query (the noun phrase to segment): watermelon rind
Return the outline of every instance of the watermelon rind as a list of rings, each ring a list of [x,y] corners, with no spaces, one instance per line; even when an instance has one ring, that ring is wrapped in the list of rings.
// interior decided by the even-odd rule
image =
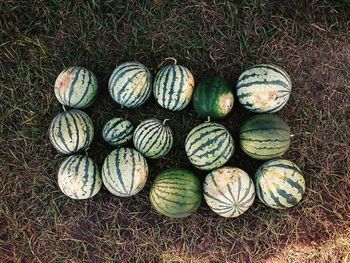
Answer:
[[[261,115],[256,115],[245,121],[240,130],[240,145],[243,151],[249,156],[254,159],[262,160],[266,160],[276,158],[282,156],[288,149],[290,145],[291,139],[291,134],[289,126],[280,118],[271,114],[259,114]]]
[[[225,166],[227,167],[222,167],[213,171],[206,176],[203,186],[203,191],[205,200],[209,207],[217,214],[224,217],[238,217],[250,208],[254,201],[255,197],[255,189],[253,181],[246,172],[238,168]]]
[[[52,144],[59,153],[66,154],[70,154],[77,153],[83,150],[87,150],[92,142],[94,135],[94,127],[92,121],[88,115],[82,111],[77,109],[73,109],[66,111],[62,112],[55,116],[50,125],[49,130],[49,137]]]
[[[102,168],[102,177],[103,183],[109,192],[116,196],[121,197],[129,197],[135,195],[142,190],[146,183],[148,176],[148,165],[146,159],[136,150],[132,148],[125,147],[121,147],[112,151],[105,159]]]
[[[171,168],[160,173],[155,180],[150,191],[150,200],[152,205],[157,212],[163,215],[173,218],[179,218],[186,217],[195,213],[201,204],[202,196],[202,187],[199,178],[189,171],[181,168]]]
[[[133,140],[135,148],[139,151],[145,156],[149,158],[156,159],[166,156],[172,148],[174,139],[173,138],[173,134],[171,128],[166,124],[167,120],[163,121],[163,122],[155,118],[151,118],[144,121],[139,124],[134,131]]]
[[[289,99],[292,88],[292,84],[291,79],[287,72],[280,67],[275,65],[265,64],[259,64],[261,65],[256,65],[246,70],[239,76],[236,87],[237,95],[239,101],[243,107],[253,112],[260,113],[273,113],[282,109]]]
[[[199,82],[195,89],[193,96],[193,104],[194,108],[197,113],[201,118],[208,119],[208,117],[212,119],[217,119],[222,118],[228,115],[233,108],[234,100],[232,89],[227,80],[219,77],[207,77]]]
[[[152,76],[150,72],[147,67],[142,64],[138,62],[126,62],[117,66],[112,73],[109,79],[108,85],[108,89],[112,99],[123,107],[128,108],[135,108],[140,106],[146,102],[151,95],[152,91]]]
[[[75,67],[70,67],[62,71],[57,78],[54,85],[54,89],[55,95],[58,101],[63,105],[71,108],[82,109],[86,108],[92,104],[95,100],[97,95],[98,90],[98,86],[97,79],[94,73],[85,68],[81,67],[73,66]]]
[[[134,127],[133,126],[130,121],[127,120],[123,118],[115,117],[117,118],[113,118],[106,123],[103,127],[102,132],[102,136],[105,141],[109,144],[113,146],[120,146],[125,144],[131,140],[133,136]]]
[[[171,111],[179,111],[183,109],[188,105],[191,100],[194,89],[195,82],[192,74],[189,69],[183,66],[179,65],[172,64],[164,67],[160,69],[155,78],[153,89],[153,93],[156,100],[159,105],[164,108]]]
[[[185,148],[186,154],[189,160],[196,168],[207,171],[215,169],[220,167],[226,163],[230,159],[234,152],[235,147],[235,143],[230,133],[227,128],[220,124],[213,122],[204,122],[191,130],[187,136],[185,142]]]
[[[59,187],[64,194],[69,197],[73,199],[85,199],[90,198],[96,195],[100,190],[102,185],[102,181],[99,169],[97,165],[90,157],[83,155],[71,155],[63,161],[63,162],[60,166],[58,173],[58,183]]]
[[[288,160],[282,159],[275,159],[266,162],[258,168],[255,175],[256,193],[261,202],[272,208],[279,209],[292,207],[298,204],[301,200],[305,192],[305,180],[301,170],[296,164]]]

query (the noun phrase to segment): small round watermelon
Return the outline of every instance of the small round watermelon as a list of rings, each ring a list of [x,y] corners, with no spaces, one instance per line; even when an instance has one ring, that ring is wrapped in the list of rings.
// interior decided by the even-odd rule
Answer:
[[[187,170],[179,168],[173,168],[161,172],[156,178],[150,191],[150,200],[152,205],[156,211],[163,215],[174,218],[179,218],[188,216],[196,212],[201,203],[202,195],[200,180],[191,172]]]
[[[104,184],[108,191],[117,196],[122,197],[129,197],[135,195],[142,190],[146,183],[148,175],[148,165],[146,160],[139,152],[134,149],[125,147],[120,147],[111,152],[106,158],[103,165],[102,170],[102,179]]]
[[[234,152],[235,146],[234,140],[228,130],[222,125],[217,123],[211,122],[206,122],[197,126],[191,130],[187,137],[185,141],[185,150],[188,158],[191,163],[197,168],[203,170],[210,170],[218,168],[226,163],[230,159]]]
[[[66,111],[62,112],[55,116],[53,120],[50,125],[49,131],[49,135],[52,145],[61,153],[65,154],[69,154],[76,153],[82,150],[86,150],[90,145],[93,139],[94,135],[94,127],[92,121],[88,115],[82,111],[77,109],[73,109]]]
[[[242,149],[246,154],[252,158],[260,160],[266,160],[275,158],[279,157],[285,153],[288,149],[290,144],[291,138],[290,129],[286,123],[281,119],[271,114],[260,114],[252,117],[245,122],[242,126],[240,130],[240,144]]]
[[[275,65],[261,64],[252,67],[243,72],[239,77],[237,84],[237,96],[240,103],[247,109],[253,112],[260,113],[271,113],[279,111],[288,102],[292,87],[291,79],[285,70]]]
[[[157,74],[155,78],[153,89],[154,96],[158,104],[162,107],[168,110],[173,111],[179,111],[185,108],[189,103],[192,97],[193,92],[195,83],[194,78],[192,74],[186,67],[179,65],[174,64],[163,67]]]
[[[130,108],[135,108],[140,106],[146,102],[150,96],[152,91],[152,76],[148,69],[142,64],[138,62],[126,62],[116,67],[109,79],[109,92],[113,100],[115,101],[123,107]]]
[[[168,154],[171,149],[173,145],[173,134],[169,126],[164,123],[167,121],[162,122],[157,119],[153,118],[144,121],[139,124],[135,130],[133,137],[134,147],[139,151],[145,156],[149,158],[155,159],[163,157]]]
[[[282,159],[274,159],[276,160],[271,160],[263,164],[257,171],[255,175],[256,191],[258,198],[267,206],[278,209],[287,208],[294,206],[300,202],[305,192],[305,181],[301,171],[297,165],[290,161]]]
[[[73,199],[85,199],[90,198],[97,194],[101,188],[102,184],[101,176],[99,169],[97,165],[91,158],[84,155],[72,155],[67,158],[64,161],[61,165],[58,172],[58,183],[59,187],[64,194],[69,197]]]
[[[82,109],[87,107],[91,105],[94,101],[96,97],[98,89],[97,81],[96,76],[92,72],[85,68],[81,67],[71,67],[62,71],[56,79],[54,87],[55,95],[58,101],[63,105],[73,108]]]
[[[209,77],[200,81],[196,88],[194,92],[193,99],[193,105],[195,110],[200,117],[206,119],[209,117],[213,119],[223,118],[231,111],[234,103],[234,97],[230,86],[227,80],[219,77]]]
[[[103,139],[109,144],[113,146],[116,146],[125,144],[132,139],[134,129],[132,124],[127,120],[123,118],[118,118],[118,117],[110,120],[103,126],[102,133]]]
[[[224,217],[236,217],[244,213],[253,203],[255,196],[255,190],[253,181],[246,172],[238,168],[232,167],[222,167],[213,171],[207,175],[203,187],[204,197],[207,204],[217,214]]]

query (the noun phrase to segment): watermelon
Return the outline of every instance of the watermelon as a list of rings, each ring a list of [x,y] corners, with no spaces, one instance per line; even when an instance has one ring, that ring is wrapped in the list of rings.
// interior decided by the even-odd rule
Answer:
[[[276,159],[265,162],[258,170],[255,175],[256,189],[257,196],[264,204],[272,208],[280,209],[284,208],[288,208],[293,206],[300,202],[305,192],[305,181],[301,171],[297,165],[290,161],[282,159]]]
[[[132,139],[134,129],[132,124],[127,120],[123,118],[117,118],[119,117],[109,120],[103,127],[102,132],[102,136],[105,141],[109,144],[113,146],[116,146],[125,144]]]
[[[55,116],[53,120],[50,125],[49,132],[49,136],[52,144],[56,149],[58,151],[63,154],[69,154],[76,153],[82,150],[86,150],[90,145],[93,139],[94,135],[94,127],[92,121],[88,115],[82,111],[77,109],[72,109],[67,111],[62,112]]]
[[[58,101],[63,105],[73,108],[82,109],[87,107],[91,105],[94,101],[96,97],[98,89],[97,80],[95,75],[90,71],[82,67],[71,67],[62,71],[57,78],[54,85],[54,89],[55,95]]]
[[[97,165],[91,158],[84,155],[72,155],[67,158],[64,161],[61,165],[58,172],[58,183],[59,187],[64,194],[69,197],[73,199],[85,199],[90,198],[97,194],[101,188],[102,184],[101,176],[99,169]]]
[[[194,213],[200,207],[202,196],[200,180],[191,172],[187,170],[179,168],[173,168],[161,172],[156,178],[150,190],[150,200],[152,205],[156,211],[163,215],[174,218],[179,218],[188,216]]]
[[[291,92],[292,84],[288,73],[278,66],[265,64],[261,64],[252,67],[242,73],[237,82],[237,96],[240,103],[247,109],[253,112],[260,113],[271,113],[279,111],[288,101]]]
[[[127,197],[132,196],[138,193],[145,185],[147,180],[148,174],[148,165],[146,160],[139,152],[134,149],[125,147],[120,147],[111,152],[106,158],[103,164],[102,171],[102,179],[104,184],[108,191],[117,196],[122,197]]]
[[[192,74],[186,67],[174,64],[163,67],[157,74],[155,78],[153,89],[154,96],[158,104],[164,108],[171,111],[179,111],[185,108],[189,103],[192,97],[193,92],[195,83],[194,82],[194,78]]]
[[[157,119],[153,118],[144,121],[139,124],[135,130],[133,140],[135,148],[139,151],[145,156],[149,158],[156,159],[165,156],[171,149],[173,145],[173,134],[169,126],[165,124],[166,119],[163,123]]]
[[[130,108],[135,108],[145,103],[150,96],[152,91],[152,78],[151,74],[147,68],[143,64],[136,62],[125,62],[115,68],[109,79],[109,92],[113,100],[115,101],[123,107]]]
[[[246,211],[253,203],[255,196],[255,190],[253,181],[246,172],[238,168],[232,167],[223,167],[213,171],[206,176],[203,188],[205,201],[212,210],[219,215],[225,217],[237,217]]]
[[[230,159],[234,152],[235,146],[234,140],[228,130],[222,125],[217,123],[211,122],[206,122],[197,126],[191,130],[187,137],[185,141],[185,150],[188,158],[191,163],[197,168],[203,170],[211,170],[219,167],[223,165]]]
[[[288,149],[290,144],[291,138],[290,129],[286,123],[282,120],[276,116],[269,114],[263,114],[254,116],[247,120],[242,126],[240,130],[240,145],[242,149],[246,154],[252,158],[260,160],[264,160],[271,159],[278,157],[285,153]]]
[[[213,119],[224,118],[232,109],[234,101],[234,97],[232,91],[232,89],[229,84],[225,79],[218,77],[209,77],[200,81],[196,88],[194,92],[193,99],[193,105],[195,110],[199,116],[206,119],[209,117]]]

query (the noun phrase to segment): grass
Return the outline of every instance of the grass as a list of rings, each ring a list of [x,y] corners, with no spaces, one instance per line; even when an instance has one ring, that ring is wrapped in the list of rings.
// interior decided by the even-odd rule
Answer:
[[[228,1],[150,1],[17,1],[5,0],[0,3],[0,191],[0,262],[343,262],[350,262],[350,206],[348,200],[350,188],[350,129],[349,125],[350,107],[350,43],[350,4],[346,1],[267,1],[249,0],[234,4]],[[307,186],[306,196],[297,207],[282,211],[268,209],[257,200],[248,212],[236,219],[226,219],[216,216],[203,202],[197,214],[186,219],[176,220],[164,218],[151,209],[148,194],[153,177],[162,169],[178,166],[190,169],[203,179],[206,174],[193,168],[186,159],[183,144],[186,133],[200,122],[191,106],[177,114],[164,111],[152,99],[140,108],[133,110],[122,110],[112,100],[107,91],[107,80],[115,65],[125,61],[136,60],[147,65],[154,74],[159,64],[167,57],[177,57],[178,63],[190,67],[197,80],[207,75],[220,75],[230,80],[233,86],[242,70],[253,64],[265,62],[281,65],[290,73],[293,81],[293,94],[286,107],[277,114],[290,125],[294,135],[291,147],[284,157],[300,165],[304,173]],[[62,109],[54,97],[53,84],[61,69],[72,65],[85,66],[97,74],[101,89],[97,101],[85,111],[92,117],[98,132],[107,120],[114,116],[125,116],[135,124],[149,117],[168,118],[176,138],[174,150],[166,157],[156,161],[149,161],[151,172],[147,186],[139,195],[126,199],[114,197],[104,189],[93,199],[79,202],[67,199],[58,189],[56,178],[57,168],[64,158],[58,155],[49,142],[47,131],[50,121]],[[237,142],[238,128],[250,114],[236,103],[233,112],[222,123],[228,127]],[[261,162],[250,160],[238,147],[229,164],[243,168],[252,175]],[[105,157],[112,148],[108,148],[97,133],[89,154],[101,165]]]

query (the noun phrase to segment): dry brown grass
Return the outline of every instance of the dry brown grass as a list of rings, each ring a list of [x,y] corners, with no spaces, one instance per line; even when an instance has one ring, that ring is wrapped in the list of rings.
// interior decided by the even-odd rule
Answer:
[[[58,1],[39,1],[35,4],[25,1],[7,1],[0,3],[0,102],[0,262],[257,262],[349,262],[350,222],[350,124],[350,43],[349,5],[342,1],[287,1],[245,1],[238,5],[230,2],[189,1],[188,3],[157,1],[142,4],[137,1],[123,2],[113,4],[81,1],[69,3]],[[191,107],[177,114],[166,112],[156,105],[153,99],[137,110],[121,110],[108,95],[106,82],[115,64],[129,60],[137,60],[147,65],[155,72],[161,61],[170,56],[176,56],[180,64],[188,66],[198,79],[210,74],[219,74],[234,83],[242,70],[252,64],[267,62],[282,65],[290,74],[293,81],[293,93],[288,105],[278,114],[289,124],[294,135],[291,147],[285,157],[297,163],[304,171],[307,187],[306,196],[297,207],[282,211],[269,209],[257,201],[249,211],[237,219],[225,219],[217,216],[203,203],[197,214],[185,219],[177,220],[161,217],[149,207],[148,192],[153,178],[162,169],[179,166],[190,169],[202,178],[206,175],[193,168],[185,158],[183,143],[187,132],[200,121]],[[63,67],[77,64],[93,70],[97,75],[102,88],[97,102],[87,110],[99,131],[106,120],[114,116],[125,116],[135,124],[148,117],[169,118],[176,137],[176,145],[168,157],[158,161],[150,161],[151,177],[145,189],[137,196],[127,199],[115,198],[104,189],[93,199],[79,202],[67,199],[58,189],[56,179],[57,168],[63,157],[57,156],[47,137],[47,128],[52,118],[61,110],[54,96],[52,84]],[[236,103],[233,112],[222,122],[229,128],[237,143],[239,126],[250,115]],[[261,162],[248,159],[238,147],[229,164],[243,168],[252,175]],[[90,154],[100,165],[110,150],[97,134]]]

